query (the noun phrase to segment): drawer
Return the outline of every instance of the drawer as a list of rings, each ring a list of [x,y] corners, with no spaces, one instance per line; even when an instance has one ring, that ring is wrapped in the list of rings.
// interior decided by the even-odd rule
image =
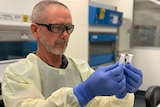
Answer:
[[[94,55],[90,55],[89,58],[90,58],[89,62],[90,66],[94,66],[106,63],[113,62],[115,58],[114,57],[114,52],[109,53],[102,54]]]
[[[113,34],[89,34],[89,41],[91,42],[95,42],[98,41],[96,42],[101,41],[115,41],[117,39],[117,35]]]

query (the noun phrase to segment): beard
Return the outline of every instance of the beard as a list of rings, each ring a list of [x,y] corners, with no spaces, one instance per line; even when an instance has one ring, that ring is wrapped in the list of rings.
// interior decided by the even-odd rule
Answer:
[[[41,35],[43,36],[40,36],[40,40],[41,42],[45,47],[47,51],[53,54],[58,55],[63,55],[67,47],[68,41],[69,40],[61,39],[57,40],[52,43],[50,43],[48,39],[47,39],[45,35]]]

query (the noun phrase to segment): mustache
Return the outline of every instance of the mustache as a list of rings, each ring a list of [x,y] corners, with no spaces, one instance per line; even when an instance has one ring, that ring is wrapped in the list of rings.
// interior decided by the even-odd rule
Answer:
[[[66,40],[62,39],[64,40],[59,40],[55,41],[55,44],[67,44],[68,42],[68,40]]]

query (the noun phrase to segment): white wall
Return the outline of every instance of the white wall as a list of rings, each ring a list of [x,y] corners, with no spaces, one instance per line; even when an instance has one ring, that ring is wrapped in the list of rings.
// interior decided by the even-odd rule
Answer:
[[[75,26],[73,33],[71,35],[69,45],[67,48],[66,54],[70,56],[82,59],[88,61],[88,7],[89,1],[87,0],[58,0],[60,1],[67,5],[69,7],[72,14],[73,19],[73,23]]]
[[[30,15],[33,7],[37,1],[41,1],[39,0],[26,0],[28,1],[22,0],[0,0],[0,12],[14,13],[19,14],[26,14]]]
[[[143,83],[141,87],[140,88],[141,90],[145,90],[151,85],[160,85],[160,78],[159,80],[160,74],[160,49],[158,48],[135,48],[131,50],[131,54],[132,53],[134,54],[133,63],[136,66],[142,69],[143,73]]]

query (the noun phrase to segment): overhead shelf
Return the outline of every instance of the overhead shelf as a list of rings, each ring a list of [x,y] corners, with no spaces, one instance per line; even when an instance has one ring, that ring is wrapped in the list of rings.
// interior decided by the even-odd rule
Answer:
[[[22,30],[30,30],[29,25],[30,27],[31,21],[31,17],[28,15],[18,14],[12,13],[0,12],[0,30],[12,31],[12,30],[16,31],[15,30],[17,31]]]
[[[91,25],[89,26],[89,30],[90,34],[91,32],[95,33],[93,32],[104,33],[117,33],[118,29],[119,28],[115,27],[110,26],[112,27],[108,26],[95,25]]]
[[[11,30],[9,31],[13,30],[16,31],[14,30],[18,31],[21,30],[19,31],[24,30],[30,30],[30,24],[32,23],[26,22],[21,22],[7,21],[0,21],[0,30],[8,30],[6,31]]]

